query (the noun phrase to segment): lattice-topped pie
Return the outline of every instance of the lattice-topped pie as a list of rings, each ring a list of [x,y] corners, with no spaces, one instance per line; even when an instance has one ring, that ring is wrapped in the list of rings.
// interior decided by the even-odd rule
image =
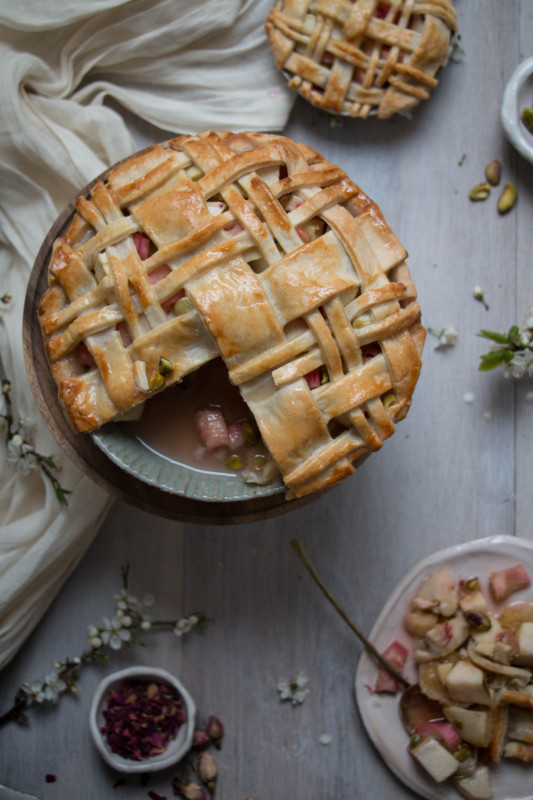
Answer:
[[[339,169],[310,148],[277,135],[207,132],[175,139],[135,155],[96,181],[88,197],[77,198],[75,216],[66,234],[55,242],[49,269],[49,286],[40,303],[39,316],[61,405],[77,431],[90,432],[117,418],[219,355],[225,363],[231,382],[238,386],[292,495],[300,496],[337,482],[354,471],[352,461],[381,446],[407,412],[419,373],[424,336],[416,294],[405,260],[406,253],[384,220],[378,207]]]
[[[379,118],[387,118],[398,112],[406,111],[429,97],[429,92],[437,83],[435,75],[449,58],[451,33],[456,31],[456,14],[451,0],[278,0],[267,18],[266,29],[277,67],[287,75],[290,86],[314,105],[330,112],[365,118],[376,113]]]

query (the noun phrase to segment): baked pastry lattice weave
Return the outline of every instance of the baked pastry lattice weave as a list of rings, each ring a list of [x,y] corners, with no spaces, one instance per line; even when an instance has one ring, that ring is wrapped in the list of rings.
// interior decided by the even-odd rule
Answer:
[[[456,31],[456,14],[451,0],[307,0],[278,0],[267,19],[266,29],[277,67],[286,73],[290,86],[312,104],[330,112],[365,118],[376,113],[379,118],[387,118],[398,112],[406,111],[429,97],[430,90],[437,85],[436,74],[449,58],[451,33]]]
[[[280,136],[252,133],[207,132],[194,136],[183,136],[135,155],[95,182],[88,197],[78,197],[75,216],[65,235],[54,243],[49,269],[49,286],[40,303],[39,316],[60,402],[76,430],[87,433],[123,414],[220,354],[249,407],[290,491],[298,497],[334,483],[355,471],[352,462],[379,448],[408,410],[420,368],[424,336],[416,294],[405,260],[406,252],[384,220],[378,207],[339,169],[310,148]],[[308,379],[310,372],[321,376],[314,386]]]

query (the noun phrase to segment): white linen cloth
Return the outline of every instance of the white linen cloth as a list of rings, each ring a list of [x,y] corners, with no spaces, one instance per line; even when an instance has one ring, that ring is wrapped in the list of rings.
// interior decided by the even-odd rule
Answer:
[[[37,452],[62,460],[61,485],[72,492],[68,497],[68,508],[61,508],[49,480],[38,467],[24,475],[8,459],[7,436],[0,441],[0,669],[15,654],[91,542],[109,506],[111,498],[67,461],[40,418],[30,391],[24,365],[22,341],[22,316],[27,281],[38,249],[60,210],[97,174],[137,149],[120,114],[103,103],[108,96],[151,123],[176,133],[200,131],[207,128],[231,130],[282,130],[294,98],[275,69],[263,27],[272,0],[63,0],[17,0],[0,6],[0,107],[2,111],[0,145],[0,296],[12,294],[10,303],[0,303],[0,358],[5,377],[10,381],[15,420],[34,421],[33,432],[26,435]]]

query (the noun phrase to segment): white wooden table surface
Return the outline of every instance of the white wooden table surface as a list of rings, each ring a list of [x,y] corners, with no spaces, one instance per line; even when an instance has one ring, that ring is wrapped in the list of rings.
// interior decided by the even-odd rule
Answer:
[[[38,628],[0,678],[1,708],[7,707],[19,683],[45,677],[56,660],[75,655],[86,647],[87,627],[112,612],[122,564],[129,562],[131,591],[156,595],[155,614],[163,619],[201,610],[214,620],[206,633],[179,640],[170,631],[146,634],[147,647],[116,655],[107,666],[86,668],[79,682],[79,694],[33,712],[27,729],[12,725],[0,730],[0,783],[38,798],[95,800],[147,798],[149,789],[171,799],[172,768],[142,785],[137,777],[114,789],[116,775],[102,763],[89,737],[88,713],[91,697],[101,677],[121,666],[142,663],[166,667],[179,676],[197,701],[201,718],[216,713],[227,728],[219,761],[218,800],[293,798],[332,800],[415,797],[388,770],[364,733],[354,699],[354,674],[362,646],[320,594],[288,545],[298,536],[336,596],[362,628],[368,631],[395,584],[420,558],[448,545],[499,533],[532,538],[533,405],[525,400],[533,380],[506,380],[501,373],[478,373],[479,356],[489,345],[475,335],[482,327],[501,331],[522,320],[533,299],[533,167],[518,156],[504,138],[498,115],[504,86],[519,62],[533,53],[533,3],[516,0],[457,0],[463,61],[448,64],[431,99],[413,112],[413,119],[387,122],[346,120],[337,128],[330,118],[298,100],[286,133],[311,145],[340,166],[381,206],[386,218],[407,249],[426,327],[457,326],[459,342],[450,350],[434,350],[436,339],[428,336],[423,369],[410,414],[379,453],[373,455],[352,478],[309,506],[266,522],[225,528],[176,524],[116,502],[95,541]],[[470,203],[467,192],[483,178],[484,165],[496,157],[503,163],[503,180],[516,182],[519,198],[515,210],[501,218],[496,212],[497,191],[484,203]],[[308,675],[312,691],[298,708],[279,701],[275,684],[303,669]],[[141,146],[167,137],[127,117]],[[483,286],[490,310],[472,298],[475,285]],[[318,741],[325,732],[332,737],[328,747]],[[56,783],[45,783],[46,773],[56,774]],[[464,402],[466,392],[475,395],[471,405]]]

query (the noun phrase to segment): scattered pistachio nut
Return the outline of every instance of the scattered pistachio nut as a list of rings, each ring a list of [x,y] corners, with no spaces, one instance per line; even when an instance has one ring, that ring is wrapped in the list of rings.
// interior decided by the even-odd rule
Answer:
[[[502,192],[498,201],[497,207],[500,214],[508,213],[515,205],[517,198],[517,190],[514,184],[511,183],[507,183]]]
[[[173,309],[176,316],[179,316],[188,312],[192,310],[194,307],[191,301],[188,297],[182,297],[175,302]]]
[[[485,175],[486,179],[491,186],[495,186],[499,185],[501,176],[501,164],[496,158],[485,167]]]
[[[481,183],[472,188],[469,194],[470,199],[473,201],[483,201],[487,199],[490,193],[491,188],[489,184],[485,182],[486,183]]]
[[[527,129],[533,134],[533,108],[527,107],[523,109],[521,117],[522,120]]]

